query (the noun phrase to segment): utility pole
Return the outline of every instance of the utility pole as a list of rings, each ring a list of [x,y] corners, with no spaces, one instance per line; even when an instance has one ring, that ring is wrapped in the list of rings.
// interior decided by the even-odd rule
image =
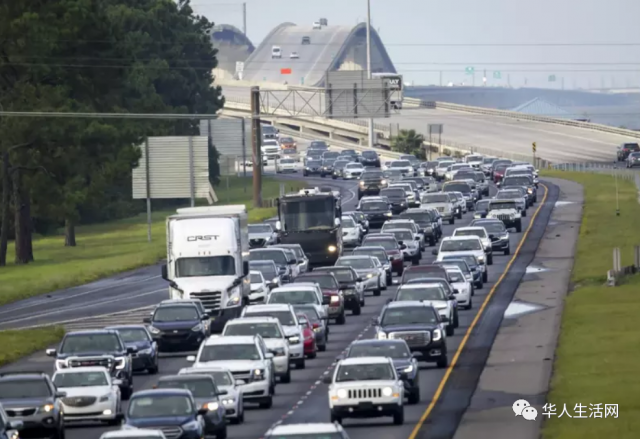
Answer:
[[[372,79],[371,40],[371,19],[370,0],[367,0],[367,11],[366,34],[367,65],[367,75],[368,79]],[[373,149],[374,145],[374,122],[373,118],[369,118],[368,123],[368,147]]]
[[[247,14],[246,3],[243,3],[243,32],[246,37],[247,35]]]
[[[262,207],[262,162],[261,145],[262,141],[260,117],[260,88],[256,86],[251,88],[251,113],[252,117],[251,121],[252,131],[252,145],[253,167],[253,204],[256,209]]]

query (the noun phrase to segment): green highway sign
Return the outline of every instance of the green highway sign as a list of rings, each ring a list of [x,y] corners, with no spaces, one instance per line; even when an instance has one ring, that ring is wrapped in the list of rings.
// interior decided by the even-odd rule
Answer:
[[[499,71],[494,71],[493,74],[493,78],[496,79],[501,79],[501,72]]]
[[[469,75],[470,75],[474,74],[475,70],[474,67],[470,66],[465,68],[465,73]]]
[[[556,80],[556,75],[549,75],[548,80],[550,82],[555,82]]]

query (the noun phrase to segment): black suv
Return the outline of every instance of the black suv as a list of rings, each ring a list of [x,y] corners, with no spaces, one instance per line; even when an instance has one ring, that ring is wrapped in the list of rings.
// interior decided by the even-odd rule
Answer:
[[[154,339],[157,343],[160,351],[186,351],[197,350],[202,342],[211,334],[210,329],[207,323],[210,319],[209,315],[203,312],[203,309],[190,302],[172,301],[162,303],[156,307],[152,316],[144,319],[144,323],[149,324],[149,331]]]
[[[360,160],[363,166],[367,167],[371,167],[380,168],[381,166],[380,158],[379,154],[375,151],[368,150],[363,152],[362,152]]]
[[[123,382],[120,386],[122,399],[128,399],[133,392],[133,366],[132,355],[137,353],[137,347],[127,347],[116,330],[92,330],[67,333],[60,344],[58,349],[46,349],[46,355],[55,358],[54,370],[78,367],[101,366],[109,370],[112,377]]]
[[[412,208],[400,214],[399,218],[404,219],[413,220],[420,229],[420,231],[424,234],[426,243],[427,241],[430,246],[435,246],[442,233],[439,225],[435,211],[430,209]]]
[[[361,201],[357,209],[365,215],[370,228],[379,228],[388,220],[392,218],[392,211],[389,204],[381,199],[372,199],[370,200],[366,199]]]
[[[308,159],[304,165],[303,172],[303,176],[314,175],[322,175],[323,171],[323,163],[321,159],[317,159]]]
[[[448,323],[448,319],[439,315],[433,306],[425,302],[414,301],[389,302],[383,309],[379,317],[372,319],[376,329],[376,339],[400,339],[406,341],[411,351],[421,355],[420,361],[435,362],[440,369],[448,366],[447,348],[444,324]]]
[[[55,439],[64,439],[64,418],[60,399],[67,395],[63,392],[58,392],[48,375],[43,372],[12,372],[0,374],[0,403],[6,414],[8,423],[0,423],[10,430],[19,430],[20,437],[45,437]],[[0,424],[0,438],[2,438],[3,426]]]
[[[392,359],[395,368],[399,377],[403,379],[409,404],[418,404],[421,398],[420,395],[419,365],[416,357],[412,354],[406,340],[392,340],[384,339],[382,340],[370,339],[354,341],[347,349],[345,354],[338,356],[338,360],[349,358],[368,357],[387,357]]]
[[[386,188],[388,184],[386,179],[382,171],[372,170],[368,170],[363,173],[359,180],[358,189],[358,199],[360,199],[366,195],[378,195],[382,189]]]
[[[386,196],[390,202],[392,211],[395,214],[399,214],[407,209],[408,207],[407,192],[402,188],[387,188],[380,191],[380,196]]]
[[[528,197],[531,201],[530,205],[537,202],[537,189],[534,183],[532,176],[524,175],[519,175],[517,176],[508,176],[503,179],[501,187],[502,190],[507,189],[514,187],[521,187],[525,189]]]

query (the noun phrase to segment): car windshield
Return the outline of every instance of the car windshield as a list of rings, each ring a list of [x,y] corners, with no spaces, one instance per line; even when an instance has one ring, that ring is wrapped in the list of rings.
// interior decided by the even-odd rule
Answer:
[[[263,275],[265,279],[272,279],[276,277],[277,273],[276,269],[273,265],[269,264],[262,264],[250,263],[250,269],[256,270],[261,272]]]
[[[350,163],[349,161],[341,160],[336,160],[334,163],[334,168],[338,170],[343,168],[349,163]]]
[[[157,308],[153,318],[153,322],[161,322],[195,321],[199,319],[198,312],[194,306],[162,306]]]
[[[57,373],[53,378],[53,382],[57,388],[82,387],[105,386],[109,386],[109,380],[104,372],[96,371],[98,372],[75,372]]]
[[[312,323],[318,322],[320,321],[320,317],[315,307],[314,306],[302,305],[294,305],[294,309],[295,311],[300,313],[304,313]]]
[[[340,269],[336,267],[332,267],[330,270],[326,270],[334,275],[338,282],[352,282],[356,280],[357,276],[354,272],[348,269]],[[325,271],[325,270],[321,270],[321,271]]]
[[[496,194],[496,198],[502,200],[509,200],[513,199],[517,200],[523,198],[524,195],[522,191],[512,189],[510,190],[504,190],[500,191]]]
[[[438,317],[432,307],[420,307],[392,308],[386,310],[381,320],[381,326],[388,326],[408,324],[432,324],[438,322]]]
[[[250,282],[253,284],[257,283],[261,283],[263,282],[263,278],[261,274],[255,273],[251,273],[250,276]]]
[[[322,141],[312,141],[309,146],[309,149],[327,149],[328,147],[326,143]]]
[[[315,292],[307,289],[308,290],[295,290],[275,291],[269,294],[267,302],[269,304],[306,304],[311,303],[316,304],[320,302]]]
[[[292,247],[280,246],[274,246],[277,248],[282,248],[289,252],[292,252],[294,257],[298,260],[300,260],[304,259],[305,255],[303,251],[300,247],[296,246]]]
[[[477,267],[478,263],[474,255],[450,255],[448,256],[444,256],[442,260],[447,261],[455,259],[459,259],[464,260],[471,269],[473,269]]]
[[[163,389],[185,389],[190,391],[194,398],[205,398],[216,397],[218,393],[214,382],[209,378],[198,379],[190,378],[188,379],[170,379],[160,380],[157,384],[156,388]]]
[[[361,256],[369,256],[377,258],[381,264],[385,264],[389,261],[386,252],[383,250],[375,250],[365,249],[355,248],[352,254],[355,256],[363,255]]]
[[[293,159],[281,159],[280,162],[282,164],[291,164],[295,163]]]
[[[484,158],[483,160],[483,164],[489,164],[493,163],[496,159],[494,158]]]
[[[410,162],[407,160],[399,160],[391,163],[391,168],[403,168],[410,167],[412,166]]]
[[[450,281],[454,283],[465,282],[465,279],[461,272],[456,270],[447,270],[448,276],[449,274]]]
[[[532,184],[530,177],[526,176],[510,176],[506,178],[505,178],[503,182],[503,187],[512,185],[515,186],[528,186]]]
[[[415,231],[414,226],[412,223],[408,222],[395,222],[391,223],[387,222],[382,226],[381,233],[391,233],[390,230],[405,230],[410,232],[414,232]]]
[[[349,217],[342,217],[342,227],[345,228],[355,228],[356,226],[356,225],[353,219]]]
[[[274,231],[273,230],[270,225],[266,224],[250,224],[252,225],[248,225],[248,232],[251,233],[271,233]]]
[[[323,159],[328,159],[333,160],[335,161],[340,155],[338,152],[332,151],[324,151],[322,155]]]
[[[333,196],[318,196],[316,197],[309,197],[309,199],[300,199],[280,202],[280,215],[283,222],[283,230],[287,231],[330,230],[335,227],[334,222],[336,207],[335,205],[336,201]]]
[[[127,343],[136,342],[146,341],[150,341],[149,334],[145,329],[141,328],[122,328],[117,330],[123,342]]]
[[[210,370],[197,368],[198,369],[191,369],[187,371],[186,375],[195,375],[193,374],[202,375],[206,375],[212,377],[217,387],[226,386],[232,386],[235,381],[230,373],[225,371]],[[183,374],[183,372],[180,373]]]
[[[346,169],[358,169],[360,170],[364,167],[361,164],[357,163],[351,163],[346,166]]]
[[[374,151],[364,151],[362,154],[363,157],[370,158],[377,158],[378,156],[378,154]]]
[[[456,163],[452,161],[440,161],[437,167],[440,168],[447,168],[452,165]]]
[[[404,198],[406,197],[406,193],[404,189],[399,188],[395,188],[393,189],[385,189],[380,192],[381,197],[382,196],[386,196],[390,198]]]
[[[378,363],[376,364],[341,365],[336,373],[335,382],[364,381],[394,380],[395,376],[392,367],[387,363]]]
[[[306,275],[297,278],[294,283],[297,282],[304,282],[317,283],[321,289],[337,289],[338,287],[336,281],[332,276],[328,275]]]
[[[459,229],[455,231],[453,236],[477,236],[481,238],[483,238],[487,237],[486,232],[484,229]]]
[[[387,357],[395,359],[407,359],[411,357],[410,350],[405,342],[389,341],[390,342],[366,343],[356,343],[352,345],[348,352],[347,358],[362,357]]]
[[[395,300],[399,301],[442,301],[446,300],[445,292],[440,285],[413,285],[407,288],[403,287],[399,290]]]
[[[82,334],[80,335],[70,335],[65,338],[60,349],[60,354],[74,354],[88,352],[114,352],[123,350],[118,336],[111,334]]]
[[[482,161],[483,159],[483,157],[481,156],[467,156],[466,159],[467,163],[471,162],[475,162]]]
[[[379,171],[376,171],[366,170],[362,176],[363,181],[364,180],[377,180],[385,178],[383,172]]]
[[[443,187],[442,191],[447,192],[454,192],[469,193],[471,190],[470,186],[466,183],[446,183]]]
[[[144,418],[151,418],[170,417],[172,418],[190,416],[194,414],[194,407],[192,406],[191,399],[185,396],[179,395],[159,395],[155,396],[143,396],[132,399],[129,404],[128,413],[128,417],[133,419]]]
[[[30,380],[26,379],[14,380],[4,380],[0,381],[0,400],[39,398],[46,398],[51,396],[51,390],[43,378]]]
[[[232,256],[224,255],[220,256],[208,256],[196,257],[178,258],[176,262],[176,277],[192,277],[215,276],[232,276],[236,274],[235,261]]]
[[[375,201],[371,202],[366,202],[362,203],[360,207],[361,211],[365,212],[376,211],[387,211],[388,209],[388,204],[383,202],[378,201]]]
[[[381,246],[386,250],[398,250],[398,244],[395,238],[364,238],[363,245],[377,246]]]
[[[397,178],[402,176],[402,170],[400,169],[389,169],[385,171],[383,171],[383,175],[388,178]]]
[[[458,240],[444,240],[441,245],[440,251],[444,252],[473,251],[482,250],[482,245],[480,241],[475,239],[462,239]]]
[[[247,336],[260,335],[264,338],[273,338],[278,339],[283,337],[282,333],[281,333],[277,324],[273,323],[239,323],[237,324],[230,324],[225,327],[223,335],[228,336]]]
[[[312,159],[314,160],[308,160],[307,162],[307,166],[312,167],[318,167],[322,165],[322,161],[320,160]]]
[[[256,346],[253,344],[223,344],[219,345],[206,345],[202,348],[198,362],[228,361],[239,360],[249,360],[253,361],[260,360],[261,358]]]
[[[416,224],[424,224],[429,223],[433,221],[430,211],[425,210],[420,212],[403,212],[400,216],[400,218],[405,219],[413,220]]]
[[[286,252],[281,249],[274,249],[270,250],[266,250],[254,251],[250,251],[250,261],[269,260],[274,261],[278,265],[287,265],[287,261]]]
[[[450,201],[449,195],[445,194],[430,194],[426,195],[423,195],[421,199],[422,204],[437,203],[449,203]]]
[[[497,202],[491,201],[489,207],[490,210],[515,210],[517,205],[513,202]]]
[[[246,317],[272,317],[277,318],[282,326],[295,326],[295,322],[292,315],[290,311],[273,311],[269,312],[265,311],[261,311],[257,312],[251,312],[246,313]]]
[[[483,227],[489,233],[501,233],[505,231],[507,231],[506,230],[503,223],[501,221],[500,223],[496,222],[483,222],[476,224],[479,226]]]
[[[443,277],[441,270],[438,269],[434,270],[408,270],[404,272],[402,279],[403,282],[406,283],[411,280],[416,279],[420,279],[429,277],[433,277],[438,278]]]
[[[476,201],[475,207],[476,211],[484,211],[488,210],[490,202],[490,200],[481,200],[477,202]]]
[[[389,233],[393,234],[397,241],[408,242],[414,240],[413,235],[410,231],[404,230],[385,230],[384,233]]]
[[[342,266],[351,267],[356,270],[361,269],[369,269],[374,267],[373,261],[369,257],[347,258],[341,258],[336,261],[335,266]]]
[[[326,158],[328,159],[323,159],[322,165],[325,166],[331,166],[335,163],[336,159],[334,158]]]
[[[453,260],[444,260],[440,262],[436,263],[440,266],[452,266],[457,267],[461,269],[461,271],[468,273],[470,272],[468,264],[463,260],[457,259]]]

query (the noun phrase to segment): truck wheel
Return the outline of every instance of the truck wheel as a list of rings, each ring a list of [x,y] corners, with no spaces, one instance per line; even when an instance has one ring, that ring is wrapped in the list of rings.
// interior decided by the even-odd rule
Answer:
[[[437,364],[436,362],[438,368],[446,368],[448,365],[448,359],[447,355],[444,355],[444,356],[439,359],[438,358]]]
[[[455,332],[455,329],[452,321],[450,324],[446,326],[446,335],[449,336],[453,336]]]
[[[404,411],[402,407],[401,407],[399,411],[393,415],[393,421],[394,425],[403,425],[404,423]]]
[[[352,310],[352,315],[357,316],[361,314],[361,307],[359,303],[357,303]]]
[[[522,226],[521,221],[518,221],[516,224],[515,228],[517,233],[521,233],[522,231]]]
[[[339,325],[343,325],[347,322],[346,321],[345,315],[344,310],[341,315],[336,319],[336,323]]]
[[[491,252],[487,257],[487,264],[489,265],[493,265],[493,255]]]
[[[332,423],[337,423],[341,425],[342,423],[342,418],[338,416],[333,413],[332,412],[330,418]]]

